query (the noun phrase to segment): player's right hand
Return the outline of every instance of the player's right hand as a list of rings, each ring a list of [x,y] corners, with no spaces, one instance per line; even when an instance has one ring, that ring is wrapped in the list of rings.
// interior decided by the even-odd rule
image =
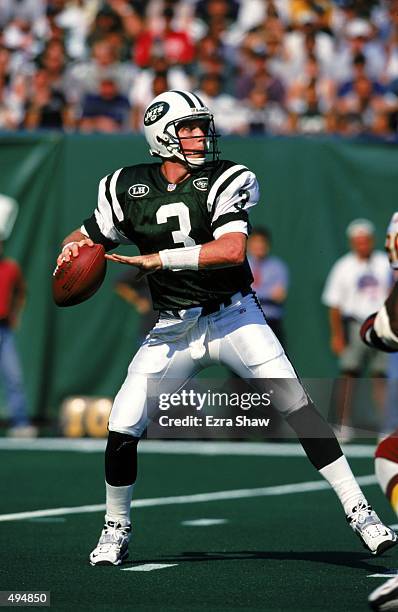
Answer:
[[[94,242],[89,238],[87,238],[82,240],[73,242],[67,244],[63,247],[61,252],[57,258],[57,266],[61,266],[64,263],[70,261],[71,257],[77,257],[79,253],[79,248],[85,245],[94,246]]]
[[[387,231],[385,245],[385,249],[387,253],[391,266],[394,270],[398,270],[398,212],[395,212],[392,217],[388,226]]]
[[[162,262],[158,253],[134,256],[128,256],[120,255],[116,253],[105,254],[105,259],[126,265],[130,265],[138,268],[139,270],[135,278],[135,281],[139,281],[147,275],[155,272],[158,270],[162,269]]]

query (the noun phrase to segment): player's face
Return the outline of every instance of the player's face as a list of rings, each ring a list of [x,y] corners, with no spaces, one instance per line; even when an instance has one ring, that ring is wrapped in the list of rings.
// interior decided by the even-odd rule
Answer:
[[[181,124],[178,129],[177,134],[180,140],[182,151],[188,157],[203,157],[206,147],[206,140],[208,129],[208,121],[204,120],[190,120],[189,122]]]

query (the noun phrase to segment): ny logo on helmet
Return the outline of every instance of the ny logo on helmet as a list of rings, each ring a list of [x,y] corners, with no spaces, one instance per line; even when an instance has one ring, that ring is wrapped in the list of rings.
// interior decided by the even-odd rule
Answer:
[[[166,114],[170,107],[170,105],[166,102],[162,101],[154,104],[149,107],[146,112],[144,118],[144,125],[147,126],[151,125],[157,121],[161,118]]]

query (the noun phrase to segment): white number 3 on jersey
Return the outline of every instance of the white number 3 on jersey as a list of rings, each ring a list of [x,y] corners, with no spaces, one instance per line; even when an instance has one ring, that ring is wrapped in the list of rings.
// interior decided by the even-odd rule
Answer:
[[[193,238],[188,235],[191,230],[191,224],[188,206],[182,202],[176,202],[178,203],[163,204],[158,210],[156,214],[157,223],[160,224],[166,223],[169,217],[177,216],[178,217],[180,229],[171,232],[174,243],[181,243],[185,246],[193,246],[196,244]]]

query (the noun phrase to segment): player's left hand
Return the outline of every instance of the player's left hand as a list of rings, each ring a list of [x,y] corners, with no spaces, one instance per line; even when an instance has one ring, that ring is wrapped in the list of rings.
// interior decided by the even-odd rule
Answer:
[[[147,255],[133,256],[126,256],[115,253],[113,254],[105,254],[105,258],[111,261],[137,267],[140,271],[135,280],[139,280],[143,277],[156,271],[162,269],[162,263],[159,254],[157,253]]]

